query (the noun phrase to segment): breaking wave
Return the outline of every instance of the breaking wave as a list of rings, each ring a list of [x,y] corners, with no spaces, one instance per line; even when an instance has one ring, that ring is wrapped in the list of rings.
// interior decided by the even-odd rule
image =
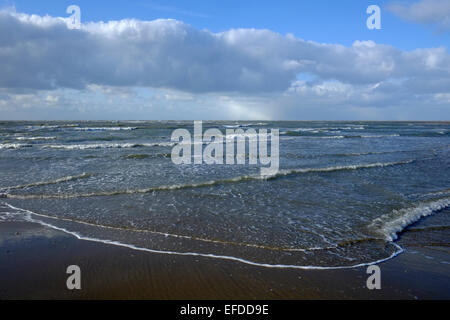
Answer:
[[[54,140],[57,138],[52,136],[50,137],[43,137],[45,136],[41,137],[40,136],[32,137],[24,137],[20,136],[22,137],[17,137],[14,139],[19,140]]]
[[[30,144],[12,143],[6,143],[4,144],[0,144],[0,149],[18,149],[28,147],[32,147],[32,145]]]
[[[398,234],[404,230],[408,226],[416,222],[422,218],[433,214],[446,208],[450,207],[450,197],[428,202],[424,202],[412,207],[395,210],[376,219],[369,225],[369,228],[377,233],[382,235],[387,241],[393,241],[398,238]]]
[[[42,147],[47,148],[56,149],[75,150],[93,149],[114,148],[132,148],[143,147],[166,146],[172,146],[175,144],[171,142],[156,142],[154,143],[111,143],[89,144],[76,144],[68,145],[64,144],[46,145]]]
[[[135,130],[138,128],[136,127],[75,127],[74,130],[79,131],[126,131]]]
[[[247,175],[226,179],[221,179],[189,184],[179,184],[159,186],[147,188],[128,190],[118,190],[84,193],[60,194],[30,194],[24,195],[6,194],[3,196],[7,198],[18,199],[51,198],[74,198],[87,197],[110,196],[129,194],[138,194],[149,193],[157,191],[166,191],[175,190],[204,187],[227,183],[234,183],[252,180],[270,180],[279,177],[298,174],[302,174],[318,172],[328,172],[363,169],[400,165],[412,163],[415,160],[410,160],[406,161],[381,163],[374,163],[354,165],[337,166],[318,168],[306,168],[288,169],[280,170],[276,173],[272,175]]]
[[[87,173],[83,173],[80,175],[68,176],[60,178],[53,180],[37,182],[32,183],[28,184],[19,185],[7,187],[0,187],[0,190],[5,190],[22,189],[30,187],[33,187],[47,185],[56,184],[64,182],[72,181],[74,180],[86,178],[91,176],[91,175]]]

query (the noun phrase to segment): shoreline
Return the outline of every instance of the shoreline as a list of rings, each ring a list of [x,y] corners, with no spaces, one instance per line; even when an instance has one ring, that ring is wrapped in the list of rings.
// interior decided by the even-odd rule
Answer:
[[[381,290],[366,289],[367,267],[358,267],[347,269],[315,270],[266,268],[230,261],[202,257],[171,255],[141,251],[119,246],[86,240],[79,240],[75,236],[31,222],[1,222],[0,227],[0,299],[166,299],[197,300],[222,299],[226,300],[247,299],[450,299],[450,279],[447,272],[450,262],[450,253],[447,247],[405,244],[403,238],[397,242],[406,250],[396,257],[378,264],[381,270]],[[74,264],[80,266],[82,290],[70,290],[66,289],[66,267]]]

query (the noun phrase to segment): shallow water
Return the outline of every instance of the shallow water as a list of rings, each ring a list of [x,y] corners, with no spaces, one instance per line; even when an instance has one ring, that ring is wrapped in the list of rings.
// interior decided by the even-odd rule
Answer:
[[[0,193],[4,194],[0,209],[0,220],[31,220],[72,233],[82,238],[128,246],[138,249],[171,254],[201,255],[267,266],[309,268],[326,268],[347,267],[375,262],[395,256],[402,250],[394,241],[408,225],[419,222],[442,231],[440,237],[448,237],[450,196],[450,123],[381,122],[203,122],[203,129],[217,128],[224,132],[228,128],[280,129],[280,170],[276,175],[260,178],[260,165],[174,165],[170,157],[173,144],[170,140],[171,132],[178,128],[193,129],[193,121],[157,121],[113,122],[90,121],[81,122],[0,122]]]

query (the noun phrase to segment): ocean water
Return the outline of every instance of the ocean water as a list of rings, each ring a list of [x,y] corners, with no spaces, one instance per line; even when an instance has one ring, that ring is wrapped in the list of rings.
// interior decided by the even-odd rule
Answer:
[[[173,164],[170,155],[174,144],[169,140],[174,129],[183,128],[193,131],[193,121],[56,121],[52,122],[0,122],[0,221],[32,221],[70,233],[80,238],[164,254],[202,256],[276,268],[347,268],[393,258],[403,250],[396,240],[411,228],[426,240],[450,244],[450,123],[404,122],[309,122],[213,121],[203,122],[203,129],[217,128],[224,132],[228,128],[280,129],[280,171],[276,174],[263,178],[259,175],[260,165],[239,165]]]

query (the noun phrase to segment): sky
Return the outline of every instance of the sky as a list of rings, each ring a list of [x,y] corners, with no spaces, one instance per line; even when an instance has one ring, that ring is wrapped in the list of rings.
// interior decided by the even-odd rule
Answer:
[[[22,1],[0,0],[0,120],[124,120],[128,119],[169,120],[450,120],[450,0],[413,0],[407,1],[385,0],[355,0],[237,1],[233,0],[135,1]],[[368,29],[366,22],[371,15],[365,11],[371,5],[379,5],[381,29]],[[80,26],[74,29],[66,9],[70,4],[80,7]]]

